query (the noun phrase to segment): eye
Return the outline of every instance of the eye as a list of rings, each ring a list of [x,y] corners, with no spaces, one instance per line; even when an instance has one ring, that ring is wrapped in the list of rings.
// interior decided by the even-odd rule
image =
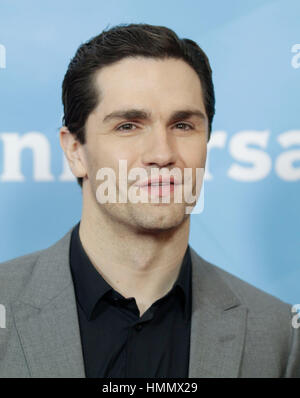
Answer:
[[[121,131],[129,131],[133,129],[130,128],[125,128],[128,127],[133,127],[131,126],[137,127],[134,124],[130,123],[127,123],[123,124],[120,126],[116,128],[116,130]]]
[[[191,129],[192,129],[194,128],[190,125],[189,124],[180,122],[181,123],[178,123],[174,126],[185,126],[183,129],[181,128],[179,129],[184,130],[187,130],[187,128],[185,127],[188,127],[188,130]]]

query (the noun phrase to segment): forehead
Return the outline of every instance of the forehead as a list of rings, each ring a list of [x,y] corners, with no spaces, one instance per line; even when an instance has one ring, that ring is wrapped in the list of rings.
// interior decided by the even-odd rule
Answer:
[[[198,106],[204,110],[203,97],[201,83],[197,74],[193,68],[183,60],[171,58],[160,59],[141,57],[128,57],[111,65],[104,67],[96,73],[94,82],[100,94],[99,112],[104,113],[120,107],[127,107],[132,104],[138,107],[153,108],[158,107],[164,110],[189,106]]]

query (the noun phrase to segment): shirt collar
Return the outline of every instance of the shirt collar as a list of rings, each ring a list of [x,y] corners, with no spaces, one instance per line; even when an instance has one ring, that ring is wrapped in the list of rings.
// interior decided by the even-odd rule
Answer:
[[[177,279],[173,286],[178,287],[182,294],[183,301],[184,307],[184,315],[186,320],[190,319],[192,298],[191,293],[191,263],[190,246],[188,245],[185,253],[183,258],[179,274]]]
[[[84,249],[80,240],[79,231],[80,221],[74,228],[72,232],[70,248],[70,266],[74,284],[76,297],[79,303],[89,320],[91,319],[96,305],[107,292],[114,290],[103,278],[91,262]],[[189,244],[184,255],[179,274],[174,284],[172,289],[179,291],[181,295],[184,311],[184,316],[187,321],[190,317],[191,311],[191,263],[190,248]]]
[[[85,251],[80,240],[79,231],[80,221],[73,229],[70,246],[70,265],[75,288],[75,292],[80,305],[89,320],[92,318],[94,308],[105,293],[106,293],[113,288],[107,283],[96,269],[90,260]]]

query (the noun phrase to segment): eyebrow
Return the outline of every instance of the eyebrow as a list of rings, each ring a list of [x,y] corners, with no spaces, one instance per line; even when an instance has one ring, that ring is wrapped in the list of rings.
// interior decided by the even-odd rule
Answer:
[[[146,120],[151,120],[151,113],[143,109],[128,109],[126,110],[115,111],[105,116],[103,120],[104,123],[115,119],[124,119],[129,120],[133,119]],[[195,109],[186,109],[182,110],[178,110],[173,112],[169,118],[168,122],[169,122],[191,118],[193,116],[200,118],[198,119],[206,120],[206,116],[201,110]]]

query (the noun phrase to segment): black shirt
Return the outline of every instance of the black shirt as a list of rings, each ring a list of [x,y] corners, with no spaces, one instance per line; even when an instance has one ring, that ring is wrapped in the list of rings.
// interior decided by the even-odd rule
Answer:
[[[107,283],[93,265],[84,250],[79,237],[79,222],[72,232],[70,251],[70,262],[75,291],[86,377],[91,378],[117,377],[124,378],[137,377],[154,378],[167,377],[188,377],[191,315],[191,263],[189,245],[185,253],[177,280],[170,291],[164,296],[151,305],[141,317],[134,297],[125,298]]]

